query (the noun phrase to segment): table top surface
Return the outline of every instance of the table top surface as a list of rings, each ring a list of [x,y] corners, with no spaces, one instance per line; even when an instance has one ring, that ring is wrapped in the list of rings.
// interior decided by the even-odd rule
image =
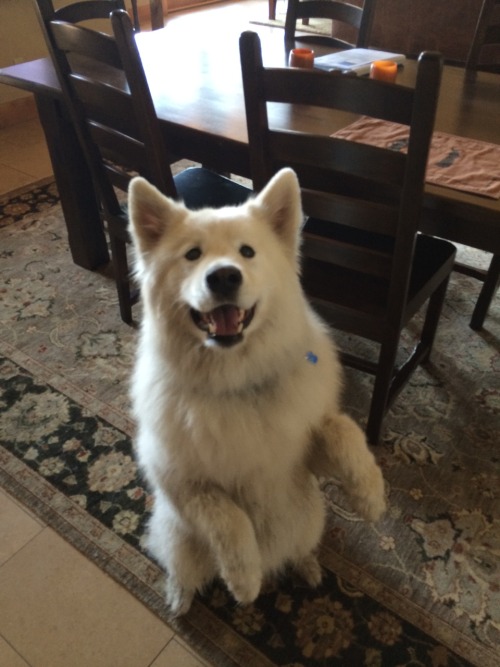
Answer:
[[[191,48],[182,50],[182,45],[185,41],[185,32],[175,29],[175,24],[160,31],[138,34],[137,41],[159,117],[186,124],[241,141],[247,141],[238,42],[240,32],[228,34],[224,42],[215,42],[213,37],[202,33],[196,37]],[[436,121],[436,130],[442,131],[500,144],[500,126],[498,119],[500,104],[500,75],[480,73],[472,79],[466,77],[464,68],[445,65]],[[286,66],[288,58],[281,29],[258,26],[248,26],[260,35],[265,66]],[[328,113],[312,118],[307,115],[297,121],[306,127],[308,122],[313,122],[315,130],[327,134],[338,129],[335,122],[332,127],[332,114]],[[397,81],[412,86],[415,79],[416,61],[408,60],[400,71]],[[318,54],[329,51],[324,48],[314,47]],[[178,63],[173,60],[175,53],[182,54]]]
[[[279,28],[245,24],[218,36],[207,30],[189,14],[180,20],[169,22],[164,29],[138,33],[136,38],[159,118],[167,122],[180,124],[238,141],[247,142],[238,42],[242,29],[256,30],[261,38],[265,66],[286,66],[288,57],[283,38],[284,31]],[[451,133],[500,144],[500,124],[497,119],[500,106],[500,75],[481,73],[469,80],[462,67],[444,66],[436,129]],[[0,82],[46,94],[60,95],[60,89],[50,59],[43,58],[0,69]],[[412,86],[416,68],[414,61],[408,60],[399,73],[397,81]],[[310,120],[320,132],[329,133],[337,128],[338,123],[330,124],[322,116]],[[314,47],[318,54],[326,53],[329,49]],[[307,124],[308,120],[303,118],[302,123]]]
[[[264,64],[271,66],[286,66],[288,56],[283,37],[285,32],[278,28],[241,24],[217,34],[212,30],[206,30],[202,22],[194,20],[195,13],[168,23],[164,29],[139,33],[136,38],[158,115],[162,123],[169,127],[195,131],[199,137],[205,136],[246,150],[247,136],[239,54],[239,36],[244,29],[256,30],[261,38]],[[500,75],[479,73],[471,79],[461,67],[444,66],[435,130],[441,131],[500,145]],[[0,82],[20,87],[39,94],[59,96],[60,90],[50,59],[44,58],[0,69]],[[274,118],[271,110],[270,119],[292,128],[328,135],[348,123],[351,119],[307,108],[293,116],[281,109]],[[500,202],[462,193],[441,192],[442,196],[477,205],[494,213],[500,212]],[[412,85],[415,79],[416,63],[408,59],[399,72],[397,82]],[[447,190],[428,186],[429,193]],[[329,50],[314,47],[318,55]]]

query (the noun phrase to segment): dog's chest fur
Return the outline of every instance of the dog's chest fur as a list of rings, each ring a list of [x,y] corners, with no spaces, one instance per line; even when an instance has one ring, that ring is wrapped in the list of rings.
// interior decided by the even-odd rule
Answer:
[[[308,447],[311,431],[324,414],[323,393],[319,395],[311,389],[315,386],[331,385],[334,376],[330,350],[324,346],[316,364],[309,361],[305,347],[300,346],[294,355],[283,357],[279,372],[262,376],[247,374],[253,379],[236,390],[221,392],[209,382],[208,378],[194,389],[191,382],[169,374],[169,366],[158,367],[158,358],[150,363],[143,357],[137,376],[142,380],[138,392],[140,399],[141,429],[152,429],[156,434],[151,438],[141,438],[142,449],[147,448],[144,457],[149,463],[154,456],[164,475],[194,477],[209,479],[225,487],[239,485],[256,474],[271,479],[289,474],[291,468],[302,462]],[[233,364],[239,365],[235,354]],[[149,412],[151,419],[143,419]]]

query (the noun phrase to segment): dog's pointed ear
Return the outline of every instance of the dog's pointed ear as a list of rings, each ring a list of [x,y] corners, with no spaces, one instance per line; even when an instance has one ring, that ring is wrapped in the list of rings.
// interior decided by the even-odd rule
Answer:
[[[142,177],[135,177],[130,182],[128,192],[129,230],[135,245],[141,254],[147,252],[155,246],[171,222],[178,217],[184,209],[183,205],[176,202],[162,194],[159,190]]]
[[[256,198],[255,202],[264,208],[266,215],[278,236],[297,254],[299,245],[299,233],[303,220],[300,186],[295,172],[289,168],[283,168],[274,176]]]

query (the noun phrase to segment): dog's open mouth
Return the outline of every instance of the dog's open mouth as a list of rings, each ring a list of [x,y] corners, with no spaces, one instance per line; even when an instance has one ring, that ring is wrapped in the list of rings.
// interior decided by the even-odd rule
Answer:
[[[241,340],[243,332],[250,323],[253,318],[255,310],[255,306],[248,310],[243,309],[231,304],[225,304],[214,309],[208,312],[202,312],[191,309],[191,315],[193,320],[197,327],[208,334],[209,338],[222,345],[233,345]]]

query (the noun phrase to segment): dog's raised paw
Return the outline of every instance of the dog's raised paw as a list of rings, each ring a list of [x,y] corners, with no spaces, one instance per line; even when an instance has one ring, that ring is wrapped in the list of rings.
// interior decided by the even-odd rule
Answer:
[[[165,586],[165,593],[166,603],[169,608],[170,615],[174,618],[184,615],[189,611],[194,597],[194,591],[183,587],[174,577],[168,577]]]
[[[254,572],[247,569],[243,572],[237,574],[233,573],[224,577],[227,585],[237,602],[244,604],[249,604],[255,600],[259,595],[262,583],[262,574],[260,568],[255,568]]]
[[[294,569],[312,588],[316,588],[321,583],[322,577],[322,570],[317,558],[314,554],[311,554],[294,563]]]
[[[367,484],[362,488],[358,488],[352,496],[352,500],[357,513],[366,520],[373,522],[378,521],[387,509],[387,504],[385,494],[385,486],[383,477],[380,469],[376,467],[371,475]]]

